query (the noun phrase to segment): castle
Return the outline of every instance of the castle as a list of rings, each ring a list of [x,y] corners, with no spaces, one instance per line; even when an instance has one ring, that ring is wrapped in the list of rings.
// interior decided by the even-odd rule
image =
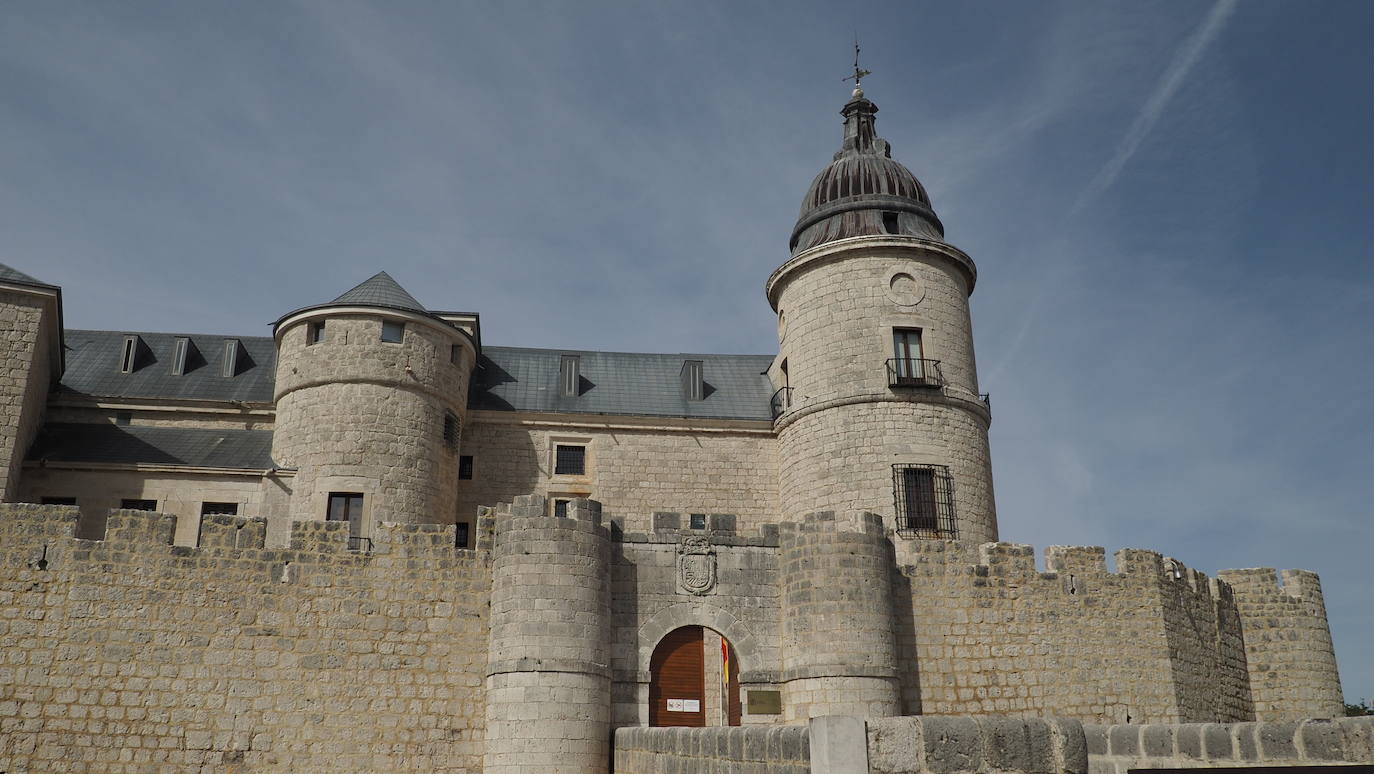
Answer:
[[[806,192],[787,256],[764,285],[779,326],[777,356],[676,355],[528,349],[484,345],[479,314],[429,309],[382,272],[333,299],[283,314],[269,338],[63,329],[61,290],[13,269],[0,270],[3,363],[0,456],[0,771],[198,771],[216,765],[243,771],[606,771],[613,728],[653,726],[785,726],[824,716],[1056,716],[1090,724],[1233,723],[1336,717],[1343,705],[1319,581],[1311,572],[1248,568],[1208,577],[1154,551],[1120,550],[1110,571],[1102,548],[1049,546],[1040,571],[1031,547],[999,542],[987,433],[993,412],[978,383],[968,302],[978,274],[973,260],[947,240],[925,189],[875,133],[876,106],[858,88],[843,109],[843,145]]]

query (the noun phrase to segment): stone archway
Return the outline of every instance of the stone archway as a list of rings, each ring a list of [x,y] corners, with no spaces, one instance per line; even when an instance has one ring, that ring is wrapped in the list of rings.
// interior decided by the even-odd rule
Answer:
[[[738,657],[728,638],[707,627],[689,624],[669,632],[655,646],[649,660],[650,672],[648,719],[650,726],[702,727],[707,726],[740,726],[741,712]]]

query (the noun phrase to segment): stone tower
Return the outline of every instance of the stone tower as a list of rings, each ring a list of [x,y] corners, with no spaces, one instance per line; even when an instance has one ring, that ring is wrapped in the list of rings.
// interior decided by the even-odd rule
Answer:
[[[840,713],[876,717],[901,714],[891,583],[905,538],[945,538],[984,542],[998,539],[988,447],[989,408],[978,389],[968,301],[977,273],[971,258],[947,243],[926,191],[874,132],[875,106],[858,87],[845,107],[843,147],[812,182],[791,239],[792,257],[769,277],[765,291],[778,317],[780,351],[770,374],[779,388],[774,404],[780,474],[782,587],[782,676],[788,720]]]
[[[374,525],[384,522],[453,523],[455,519],[458,455],[470,377],[477,355],[476,337],[459,322],[428,311],[383,271],[330,302],[293,311],[274,324],[278,358],[275,389],[276,421],[272,450],[275,463],[296,470],[290,481],[290,520],[347,519],[354,538],[368,538]]]
[[[62,376],[61,290],[6,266],[0,264],[0,404],[3,408],[3,419],[0,423],[0,501],[14,501],[17,495],[21,464],[42,422],[49,390]]]
[[[780,354],[771,375],[781,389],[774,401],[780,470],[780,498],[784,520],[819,511],[879,513],[896,532],[983,542],[998,539],[987,435],[991,412],[979,393],[968,308],[977,270],[968,255],[946,242],[926,191],[908,169],[891,158],[889,144],[875,135],[876,106],[858,88],[844,109],[843,147],[816,177],[806,195],[791,240],[791,255],[766,281],[766,295],[778,316]]]
[[[583,774],[606,771],[609,765],[610,707],[610,534],[601,523],[601,503],[583,499],[572,500],[564,518],[550,514],[542,495],[518,496],[508,513],[498,514],[492,563],[491,632],[486,684],[486,727],[484,772]]]

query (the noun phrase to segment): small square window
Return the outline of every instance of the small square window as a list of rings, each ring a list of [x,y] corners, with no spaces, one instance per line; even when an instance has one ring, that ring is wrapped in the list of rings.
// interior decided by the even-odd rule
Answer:
[[[580,476],[585,475],[586,463],[586,446],[580,445],[560,445],[555,446],[555,465],[554,474],[559,475],[569,475]]]
[[[39,502],[43,505],[52,505],[73,506],[77,505],[77,500],[75,497],[55,496],[43,496]]]
[[[567,498],[559,498],[552,501],[553,516],[560,518],[568,518],[568,511],[571,500]]]
[[[456,538],[455,545],[459,548],[469,548],[469,524],[464,522],[460,522],[456,524]]]
[[[309,346],[321,343],[325,340],[326,330],[326,321],[320,319],[320,321],[308,323],[306,344]]]
[[[131,499],[127,498],[121,500],[121,504],[120,508],[126,510],[149,511],[156,511],[157,507],[157,501],[149,499]]]
[[[705,530],[707,520],[705,514],[695,513],[690,514],[690,528],[694,530]]]
[[[471,480],[473,477],[473,455],[462,455],[459,457],[458,478],[461,480]]]
[[[201,515],[237,515],[238,511],[238,504],[227,502],[203,502],[201,509]]]
[[[404,335],[404,322],[382,321],[381,341],[391,343],[402,343]]]

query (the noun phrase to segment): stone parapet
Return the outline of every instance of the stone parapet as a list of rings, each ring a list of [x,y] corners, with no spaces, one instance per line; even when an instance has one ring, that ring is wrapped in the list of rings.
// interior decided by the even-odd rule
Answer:
[[[614,731],[614,771],[618,774],[661,774],[666,771],[681,774],[714,774],[725,771],[747,771],[753,774],[810,774],[811,768],[809,728],[803,725],[792,726],[681,728],[622,727]]]
[[[1124,774],[1132,770],[1185,768],[1219,768],[1325,766],[1345,764],[1369,764],[1374,762],[1374,718],[1363,717],[1276,722],[1255,722],[1224,724],[1087,725],[1083,727],[1088,750],[1091,774]]]

